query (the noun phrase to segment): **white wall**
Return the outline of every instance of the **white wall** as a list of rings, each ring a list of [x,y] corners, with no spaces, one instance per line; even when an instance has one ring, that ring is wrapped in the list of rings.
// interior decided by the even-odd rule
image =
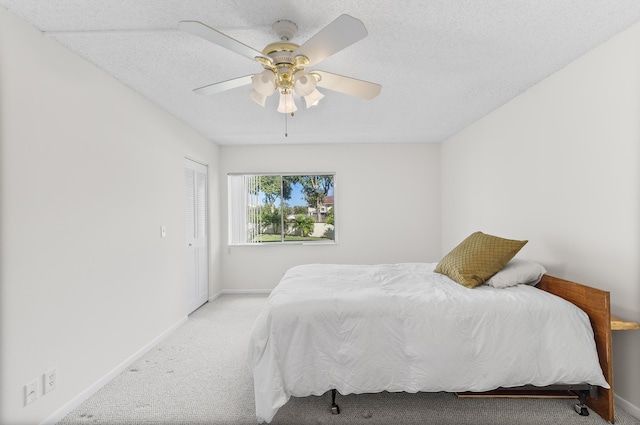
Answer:
[[[35,424],[56,415],[66,405],[160,335],[186,317],[183,255],[184,243],[183,158],[187,156],[210,165],[211,222],[218,223],[218,148],[137,94],[0,8],[0,203],[1,265],[0,424]],[[219,291],[218,267],[219,250],[217,223],[213,235],[211,291]],[[23,407],[23,384],[38,378],[40,397],[32,404]],[[42,373],[57,366],[58,382],[56,390],[42,396]],[[160,239],[160,225],[167,226],[168,238]]]
[[[626,319],[640,321],[639,255],[640,91],[640,26],[630,29],[441,145],[391,145],[216,147],[117,82],[0,8],[0,377],[0,423],[37,423],[54,414],[184,317],[183,267],[183,157],[187,156],[210,165],[212,273],[209,293],[230,290],[274,288],[286,268],[308,262],[364,263],[435,261],[473,230],[480,230],[509,237],[531,239],[521,255],[541,261],[554,274],[612,291],[613,312]],[[230,172],[320,172],[335,171],[338,245],[226,247],[226,174]],[[640,405],[640,371],[636,368],[640,342],[640,331],[614,334],[614,361],[616,393],[636,408]],[[58,389],[23,407],[23,385],[55,366],[58,370]],[[167,225],[168,238],[160,239],[159,225]]]
[[[612,312],[624,319],[640,322],[640,136],[640,24],[636,24],[447,141],[442,145],[443,239],[443,255],[471,232],[477,230],[512,238],[530,240],[518,256],[537,260],[546,266],[550,274],[611,291]],[[635,415],[640,418],[640,369],[637,362],[640,349],[640,331],[614,332],[614,377],[617,400]]]
[[[424,144],[374,145],[359,145],[225,146],[221,147],[220,173],[222,208],[222,244],[226,245],[227,235],[226,174],[240,172],[289,172],[296,173],[335,172],[336,232],[338,245],[308,245],[225,246],[222,251],[222,278],[225,290],[258,289],[271,289],[276,285],[286,270],[295,265],[307,263],[380,263],[438,261],[440,257],[440,183],[439,146]]]

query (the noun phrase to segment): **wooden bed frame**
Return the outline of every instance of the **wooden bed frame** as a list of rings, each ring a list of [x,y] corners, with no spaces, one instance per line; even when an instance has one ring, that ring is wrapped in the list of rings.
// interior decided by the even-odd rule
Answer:
[[[586,403],[590,408],[604,419],[613,424],[614,420],[612,353],[611,319],[610,308],[610,293],[584,285],[547,275],[544,275],[536,287],[562,298],[574,304],[584,311],[589,316],[595,337],[595,341],[601,367],[605,378],[611,388],[607,390],[598,386],[598,398],[587,398]]]
[[[576,305],[588,315],[594,332],[594,337],[600,364],[604,376],[611,388],[605,389],[597,386],[597,398],[593,397],[594,393],[590,393],[591,397],[586,397],[585,404],[604,419],[613,424],[614,420],[614,414],[612,358],[612,338],[611,334],[612,320],[610,313],[610,293],[584,285],[547,275],[543,275],[542,279],[535,287],[558,296]],[[467,392],[456,394],[460,397],[498,397],[515,398],[524,397],[547,398],[560,397],[565,398],[574,390],[569,390],[563,385],[558,386],[554,385],[541,388],[530,386],[526,386],[518,388],[500,388],[496,390],[479,393]]]

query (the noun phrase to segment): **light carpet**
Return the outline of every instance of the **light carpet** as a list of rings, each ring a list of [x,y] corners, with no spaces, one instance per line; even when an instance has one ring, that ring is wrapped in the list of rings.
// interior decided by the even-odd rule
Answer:
[[[265,295],[225,295],[193,312],[186,323],[60,421],[60,425],[83,424],[255,424],[253,381],[246,360],[248,341],[253,322],[266,301]],[[572,425],[602,425],[608,423],[592,412],[586,417],[577,415],[573,409],[574,399],[460,399],[449,393],[390,393],[338,396],[337,401],[341,408],[341,415],[330,415],[330,393],[317,397],[293,398],[279,410],[272,423],[291,425],[320,424],[436,424],[440,425],[457,424],[525,425],[529,424]],[[618,407],[616,413],[616,425],[640,425],[640,421]]]

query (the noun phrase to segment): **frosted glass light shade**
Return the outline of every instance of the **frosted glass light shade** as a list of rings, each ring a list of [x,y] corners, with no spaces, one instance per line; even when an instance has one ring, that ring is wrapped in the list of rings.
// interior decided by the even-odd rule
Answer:
[[[295,74],[294,91],[300,96],[306,96],[312,93],[316,88],[316,79],[311,75],[305,72],[300,71]]]
[[[248,93],[250,98],[263,107],[265,107],[266,100],[266,96],[262,95],[259,93],[254,89],[253,89]]]
[[[259,94],[265,96],[269,96],[275,92],[276,86],[276,76],[274,72],[266,68],[262,73],[256,74],[252,77],[252,85],[254,90]]]
[[[291,113],[297,111],[297,109],[292,93],[284,94],[280,93],[280,98],[279,105],[277,111],[281,113]]]
[[[309,95],[304,96],[305,101],[308,109],[312,106],[316,106],[320,100],[325,96],[315,88]]]

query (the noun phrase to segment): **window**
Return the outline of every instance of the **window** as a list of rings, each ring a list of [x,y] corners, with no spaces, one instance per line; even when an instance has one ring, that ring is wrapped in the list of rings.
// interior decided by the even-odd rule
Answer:
[[[333,173],[319,174],[229,174],[228,179],[229,207],[229,245],[300,242],[309,243],[335,242],[334,193],[335,177]]]

